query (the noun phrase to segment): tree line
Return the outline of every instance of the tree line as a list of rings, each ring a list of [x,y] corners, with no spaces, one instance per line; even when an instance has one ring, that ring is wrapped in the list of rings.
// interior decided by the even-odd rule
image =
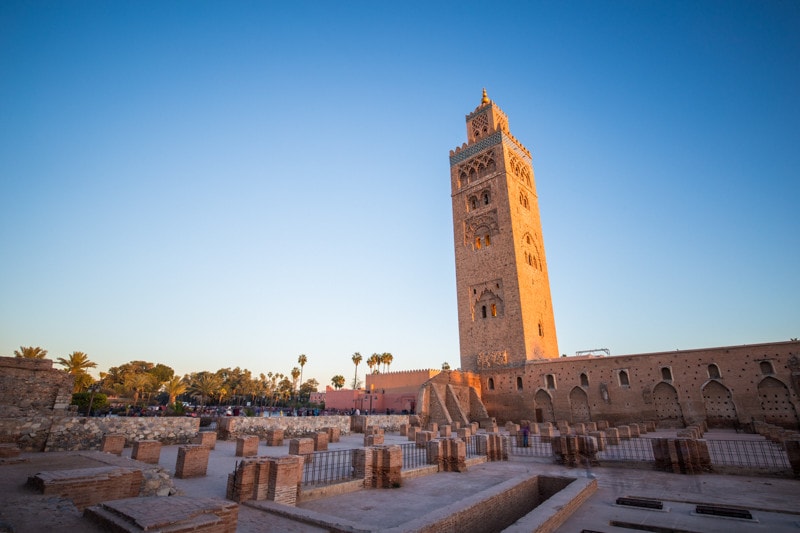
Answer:
[[[75,376],[74,394],[95,393],[113,397],[130,399],[134,407],[154,404],[176,406],[179,399],[202,405],[217,404],[272,406],[285,405],[308,405],[311,393],[318,391],[319,384],[316,379],[303,380],[303,372],[309,358],[304,354],[298,355],[297,364],[288,374],[268,372],[255,375],[247,369],[225,367],[214,372],[208,371],[193,372],[180,377],[167,365],[145,361],[132,361],[99,373],[100,378],[96,381],[87,370],[98,367],[84,352],[76,351],[65,357],[56,358],[56,363],[63,366],[63,370]],[[379,373],[382,365],[385,372],[393,362],[393,354],[386,352],[372,354],[366,361],[371,373]],[[21,347],[13,352],[16,358],[44,359],[48,352],[40,347]],[[358,351],[350,357],[356,368],[352,385],[354,389],[359,388],[358,367],[363,358]],[[345,386],[345,377],[337,373],[330,381],[336,390]]]

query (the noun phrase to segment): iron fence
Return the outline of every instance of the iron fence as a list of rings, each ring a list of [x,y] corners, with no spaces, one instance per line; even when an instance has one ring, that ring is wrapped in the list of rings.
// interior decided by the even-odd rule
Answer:
[[[303,471],[302,486],[311,486],[331,484],[347,481],[354,479],[355,467],[354,468],[355,449],[347,449],[343,450],[335,450],[320,452],[315,452],[310,454],[311,460],[304,463]]]
[[[712,465],[725,466],[735,466],[751,468],[784,470],[791,468],[786,451],[779,445],[770,441],[746,440],[706,440]]]
[[[509,454],[523,456],[547,457],[554,456],[550,442],[543,442],[540,436],[536,435],[529,435],[528,441],[528,445],[524,446],[523,437],[520,435],[509,437]]]
[[[407,470],[415,469],[427,466],[427,447],[418,447],[414,442],[408,443],[400,444],[402,451],[403,458],[402,469]]]

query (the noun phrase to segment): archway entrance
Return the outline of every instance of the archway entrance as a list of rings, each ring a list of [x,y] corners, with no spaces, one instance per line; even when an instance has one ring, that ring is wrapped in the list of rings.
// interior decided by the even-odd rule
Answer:
[[[661,382],[653,388],[653,402],[655,406],[657,419],[659,427],[671,428],[684,427],[685,423],[680,405],[678,399],[677,390],[671,385],[665,382]]]
[[[730,391],[724,386],[717,381],[711,380],[703,389],[703,396],[706,413],[706,417],[709,428],[728,428],[735,427],[738,419],[736,411]]]
[[[584,390],[579,387],[574,387],[569,395],[572,423],[585,423],[591,421],[590,412],[588,402],[588,398]]]
[[[546,391],[541,389],[536,392],[534,399],[537,422],[548,422],[555,423],[555,419],[551,397]]]
[[[799,429],[798,418],[794,405],[790,402],[790,395],[787,387],[780,381],[772,377],[767,377],[759,383],[758,388],[762,414],[766,423],[773,424],[789,429]]]

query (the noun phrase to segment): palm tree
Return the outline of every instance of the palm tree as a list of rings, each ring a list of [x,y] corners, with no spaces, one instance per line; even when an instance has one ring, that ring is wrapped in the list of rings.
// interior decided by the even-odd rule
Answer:
[[[362,356],[359,352],[355,352],[351,358],[355,366],[355,374],[352,388],[355,390],[358,386],[357,374],[357,370],[358,366],[362,360]]]
[[[191,375],[188,392],[196,397],[200,397],[201,405],[205,405],[205,398],[213,397],[222,387],[223,382],[220,376],[206,371]]]
[[[73,392],[75,393],[84,391],[91,384],[92,380],[87,371],[88,368],[95,368],[97,364],[89,360],[88,356],[84,352],[76,351],[69,355],[67,359],[60,357],[57,359],[57,363],[65,367],[65,371],[75,377],[74,387]]]
[[[336,390],[342,389],[345,383],[345,379],[344,376],[340,375],[335,375],[331,380],[331,381],[333,385]]]
[[[298,358],[298,363],[300,366],[300,382],[302,385],[303,381],[303,368],[307,361],[307,356],[304,354],[300,354]]]
[[[186,393],[188,387],[185,381],[181,378],[177,376],[173,376],[170,380],[163,385],[163,391],[169,395],[169,405],[175,405],[177,396]]]
[[[300,369],[296,367],[293,367],[290,374],[291,374],[292,378],[292,391],[294,394],[297,390],[297,382],[299,377],[301,373]]]
[[[372,369],[380,364],[380,354],[374,352],[367,360],[367,364],[369,367],[371,373],[379,373],[379,368],[375,368],[374,370]]]
[[[131,373],[126,376],[125,383],[126,387],[134,393],[133,402],[134,407],[136,407],[138,400],[147,389],[153,385],[153,378],[150,374],[142,373]]]
[[[384,366],[384,371],[388,373],[388,368],[391,364],[393,360],[393,356],[391,353],[385,352],[380,355],[380,361]]]
[[[14,353],[16,358],[43,359],[45,358],[48,352],[40,347],[26,347],[20,346],[20,350],[15,350]]]

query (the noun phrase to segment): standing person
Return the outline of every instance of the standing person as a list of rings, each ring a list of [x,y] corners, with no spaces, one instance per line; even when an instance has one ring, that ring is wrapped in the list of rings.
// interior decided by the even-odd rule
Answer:
[[[522,433],[523,441],[522,446],[525,447],[529,447],[529,426],[530,425],[526,424],[522,427]]]

